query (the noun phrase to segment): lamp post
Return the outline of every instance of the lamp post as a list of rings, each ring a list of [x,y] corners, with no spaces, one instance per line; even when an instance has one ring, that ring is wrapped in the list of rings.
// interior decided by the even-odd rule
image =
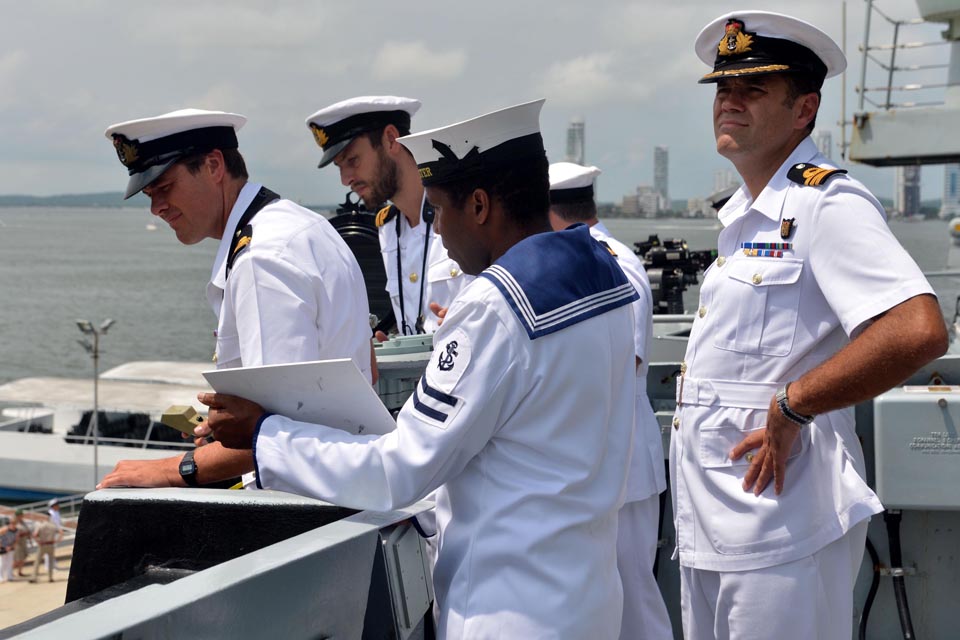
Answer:
[[[93,361],[93,370],[94,400],[92,418],[92,428],[94,451],[94,487],[99,480],[98,465],[98,376],[99,342],[100,336],[106,334],[108,330],[114,323],[113,319],[107,318],[98,329],[86,320],[78,319],[76,323],[80,331],[86,336],[92,336],[92,342],[86,338],[77,341],[90,355]]]

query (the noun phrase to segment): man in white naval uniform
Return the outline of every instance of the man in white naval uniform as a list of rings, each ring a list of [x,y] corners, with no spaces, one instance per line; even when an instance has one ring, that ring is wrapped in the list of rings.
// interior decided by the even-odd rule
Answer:
[[[264,415],[261,407],[239,398],[211,394],[201,399],[215,410],[197,435],[213,432],[227,446],[254,447],[261,485],[309,495],[354,508],[388,510],[413,502],[436,489],[440,545],[434,575],[439,638],[617,638],[620,625],[622,596],[615,555],[617,512],[622,503],[631,443],[635,362],[629,344],[633,334],[632,301],[638,296],[613,258],[581,225],[556,234],[549,229],[547,164],[538,122],[541,100],[402,139],[416,158],[448,252],[469,273],[478,275],[454,301],[435,337],[436,350],[417,388],[400,413],[396,431],[380,437],[358,437],[318,425],[305,425],[280,416]]]
[[[386,274],[386,289],[390,297],[399,334],[434,333],[445,310],[469,279],[448,255],[433,224],[433,211],[427,202],[414,159],[406,148],[396,140],[401,136],[409,134],[411,118],[420,108],[421,103],[414,99],[392,96],[362,96],[348,99],[325,107],[307,118],[306,123],[323,152],[320,169],[332,163],[339,169],[342,184],[352,189],[371,211],[389,201],[377,214],[376,221]],[[381,341],[387,338],[381,331],[377,336]]]
[[[696,41],[697,55],[714,69],[700,81],[717,83],[713,112],[717,151],[734,163],[745,184],[720,211],[719,257],[706,271],[678,389],[670,458],[682,586],[683,625],[685,638],[790,639],[851,638],[853,626],[852,590],[862,557],[868,520],[884,508],[865,482],[864,457],[855,432],[853,407],[897,384],[947,348],[946,332],[937,301],[921,272],[887,227],[882,206],[861,184],[830,164],[810,139],[824,78],[839,74],[845,66],[844,54],[828,36],[809,23],[778,14],[749,11],[726,14],[706,25]]]
[[[660,428],[647,393],[648,356],[653,328],[652,313],[652,296],[648,277],[641,261],[632,250],[614,238],[598,219],[594,193],[594,182],[601,169],[568,162],[550,164],[550,218],[552,229],[559,231],[577,223],[587,224],[591,235],[612,254],[639,295],[633,304],[634,318],[633,350],[635,355],[636,391],[633,451],[629,468],[625,503],[618,515],[617,561],[624,592],[624,604],[620,639],[643,638],[649,640],[668,640],[673,637],[668,613],[653,572],[657,549],[660,502],[659,496],[666,488],[663,447]]]
[[[193,244],[209,237],[219,240],[219,246],[206,296],[218,320],[215,358],[217,369],[349,357],[371,379],[371,351],[366,292],[359,266],[351,251],[325,218],[249,181],[235,133],[247,119],[235,114],[188,109],[114,125],[105,131],[131,175],[125,197],[144,191],[151,199],[151,212],[167,221],[183,244]],[[249,452],[230,451],[215,443],[177,457],[148,461],[121,461],[101,486],[182,486],[219,482],[253,470],[253,460]]]

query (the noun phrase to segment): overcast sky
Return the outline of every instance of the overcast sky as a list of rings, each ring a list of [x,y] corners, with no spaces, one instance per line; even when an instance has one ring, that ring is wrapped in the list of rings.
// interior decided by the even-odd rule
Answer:
[[[641,184],[651,184],[653,146],[669,146],[671,197],[705,196],[712,190],[714,171],[731,166],[714,152],[710,110],[714,86],[695,83],[708,70],[693,53],[693,40],[707,21],[730,10],[762,4],[765,10],[788,12],[817,24],[840,43],[843,35],[840,0],[772,1],[743,5],[718,1],[512,0],[398,2],[394,0],[230,2],[200,0],[156,2],[47,0],[39,2],[0,0],[0,194],[55,194],[122,190],[127,175],[102,131],[112,123],[192,107],[238,112],[250,119],[238,137],[253,177],[288,197],[307,203],[341,202],[345,192],[334,169],[316,170],[320,154],[303,120],[326,104],[357,95],[390,94],[419,98],[424,104],[412,123],[415,131],[441,126],[516,103],[546,97],[540,123],[550,160],[564,160],[567,123],[576,116],[586,120],[587,161],[600,167],[599,199],[614,202]],[[865,2],[847,1],[848,119],[855,108]],[[835,145],[840,142],[841,79],[827,80],[818,127],[832,130]],[[881,196],[892,194],[893,172],[856,165],[848,168]],[[917,17],[914,0],[876,0],[891,18]],[[940,197],[942,167],[924,168],[924,197]],[[926,25],[907,31],[903,40],[935,40],[941,27]],[[947,47],[929,47],[911,59],[946,61]],[[940,71],[931,80],[942,82],[946,72]]]

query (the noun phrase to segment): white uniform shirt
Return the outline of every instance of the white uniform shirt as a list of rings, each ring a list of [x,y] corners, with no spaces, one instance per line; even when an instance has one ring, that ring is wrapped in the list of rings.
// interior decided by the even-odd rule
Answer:
[[[250,221],[253,231],[250,244],[240,249],[227,280],[225,268],[233,231],[262,185],[248,183],[242,189],[227,221],[207,289],[207,298],[218,318],[216,357],[218,369],[350,357],[367,378],[371,380],[369,311],[363,277],[351,250],[324,217],[283,198],[267,205]]]
[[[875,316],[916,295],[933,292],[920,270],[890,232],[881,206],[862,184],[846,175],[835,175],[820,186],[803,186],[788,179],[787,170],[799,163],[830,166],[808,137],[798,146],[754,201],[742,187],[718,214],[724,227],[718,238],[718,258],[705,273],[700,292],[700,306],[688,344],[681,402],[671,445],[671,475],[675,482],[674,507],[681,565],[712,571],[756,569],[790,562],[813,553],[845,534],[854,525],[883,508],[866,484],[863,454],[855,432],[853,407],[817,416],[814,423],[803,428],[788,462],[783,493],[776,497],[772,481],[758,498],[740,488],[749,462],[729,460],[729,451],[753,430],[763,428],[769,403],[779,385],[796,379],[832,356]],[[743,253],[743,242],[791,243],[781,257],[749,257]],[[781,220],[794,219],[788,239],[781,238]]]
[[[390,297],[397,323],[398,332],[403,335],[400,305],[400,287],[403,287],[403,313],[410,330],[415,332],[418,310],[422,309],[425,333],[434,333],[438,326],[438,317],[429,310],[429,302],[436,302],[442,307],[448,307],[459,292],[472,278],[461,271],[458,264],[448,256],[441,239],[431,223],[428,249],[426,282],[423,281],[423,255],[427,225],[423,222],[423,207],[422,203],[420,221],[415,227],[411,227],[401,211],[396,214],[400,221],[400,239],[399,244],[401,271],[398,276],[397,254],[398,248],[396,219],[392,219],[379,227],[379,238],[386,274],[386,290]],[[423,293],[422,307],[420,303],[421,288]]]
[[[409,504],[436,489],[439,554],[434,572],[440,638],[616,638],[620,623],[622,596],[615,555],[617,512],[622,504],[632,429],[634,357],[621,347],[634,334],[630,303],[637,295],[607,252],[581,227],[577,230],[535,235],[519,243],[460,293],[435,336],[435,352],[416,391],[401,410],[396,431],[383,436],[358,436],[273,415],[262,421],[254,445],[261,486],[312,496],[352,508],[388,510]]]
[[[591,235],[599,241],[606,243],[615,254],[616,259],[627,278],[638,292],[639,297],[633,304],[635,322],[634,339],[636,357],[641,359],[641,365],[636,371],[636,395],[634,443],[627,485],[626,502],[638,501],[663,492],[666,488],[663,446],[660,428],[647,393],[648,356],[653,329],[652,310],[652,295],[648,277],[641,261],[629,247],[612,237],[602,222],[598,222],[589,228]]]

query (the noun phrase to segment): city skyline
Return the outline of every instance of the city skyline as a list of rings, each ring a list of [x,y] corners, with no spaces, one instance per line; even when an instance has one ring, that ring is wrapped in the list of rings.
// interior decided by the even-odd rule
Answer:
[[[615,202],[653,172],[655,146],[669,147],[671,200],[709,195],[715,171],[732,166],[716,153],[710,113],[714,87],[696,82],[709,69],[693,53],[693,41],[705,23],[726,9],[706,0],[679,3],[603,0],[588,5],[570,0],[533,0],[520,6],[500,0],[450,9],[446,3],[402,4],[371,0],[364,5],[362,46],[358,46],[356,9],[330,0],[292,0],[278,5],[242,0],[227,6],[208,0],[158,5],[91,0],[83,4],[54,0],[43,3],[11,3],[5,12],[6,36],[0,57],[0,173],[0,194],[45,195],[120,191],[127,178],[103,132],[110,124],[190,106],[241,113],[250,119],[238,135],[252,178],[298,202],[341,202],[346,191],[334,169],[316,170],[320,154],[303,120],[322,106],[353,96],[393,94],[417,98],[424,104],[413,120],[414,132],[450,124],[513,104],[546,97],[540,125],[550,161],[564,159],[569,121],[582,116],[590,130],[585,142],[585,161],[604,170],[597,198]],[[839,153],[839,120],[853,118],[860,63],[857,44],[863,33],[863,3],[849,2],[847,11],[848,107],[840,111],[844,85],[839,77],[825,83],[817,130],[829,131]],[[838,42],[843,40],[841,6],[833,0],[812,0],[801,5],[783,0],[769,0],[764,9],[789,13],[817,24]],[[883,198],[892,195],[892,171],[851,164],[835,152],[834,159]],[[944,63],[942,46],[902,53],[903,64]],[[943,169],[923,169],[923,197],[928,198],[942,192]],[[884,11],[907,20],[918,15],[914,0],[885,0]],[[921,25],[911,40],[938,40],[942,25]],[[544,15],[557,18],[544,30]],[[491,46],[490,33],[497,33],[497,46]]]

